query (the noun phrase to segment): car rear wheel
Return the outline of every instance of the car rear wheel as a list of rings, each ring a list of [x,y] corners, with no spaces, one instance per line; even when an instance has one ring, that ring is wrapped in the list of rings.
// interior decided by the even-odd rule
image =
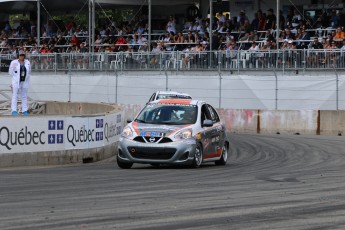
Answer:
[[[193,168],[197,168],[200,167],[203,161],[203,151],[201,145],[198,143],[196,147],[194,158],[192,165]]]
[[[218,165],[226,165],[228,156],[228,149],[225,143],[224,144],[222,148],[222,154],[220,160],[215,161],[215,164]]]
[[[124,162],[120,161],[118,157],[117,158],[117,162],[118,166],[122,169],[130,169],[132,167],[133,163],[128,162]]]

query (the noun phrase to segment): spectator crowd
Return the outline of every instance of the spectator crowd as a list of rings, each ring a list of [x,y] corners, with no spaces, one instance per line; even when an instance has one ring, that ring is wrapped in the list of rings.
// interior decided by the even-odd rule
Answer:
[[[273,9],[269,9],[265,12],[258,10],[251,20],[242,9],[237,16],[232,18],[227,14],[220,11],[215,14],[211,32],[209,19],[202,19],[200,15],[184,19],[178,24],[174,16],[169,16],[163,26],[164,33],[153,33],[151,39],[152,43],[148,46],[148,32],[147,15],[138,15],[130,22],[125,21],[117,25],[109,20],[99,21],[94,41],[94,52],[104,52],[113,53],[121,51],[133,52],[150,50],[154,52],[179,50],[180,51],[224,50],[228,51],[239,50],[254,50],[295,49],[345,49],[345,34],[344,30],[345,20],[343,13],[335,10],[317,15],[313,18],[308,15],[303,17],[297,9],[293,8],[285,15],[280,11],[279,26],[279,36],[276,36],[276,29],[277,19]],[[37,45],[36,37],[37,33],[37,26],[34,21],[22,20],[16,28],[12,28],[9,22],[5,22],[0,34],[0,54],[11,54],[15,57],[21,49],[28,54],[71,53],[89,53],[89,33],[86,29],[87,25],[78,25],[72,17],[66,22],[58,22],[51,20],[41,26],[40,46]]]

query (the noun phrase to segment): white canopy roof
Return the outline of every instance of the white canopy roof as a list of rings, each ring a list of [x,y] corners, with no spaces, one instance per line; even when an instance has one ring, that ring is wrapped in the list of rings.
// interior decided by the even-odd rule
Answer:
[[[65,10],[80,9],[85,3],[90,0],[61,0],[57,1],[47,0],[41,0],[42,4],[49,10]],[[32,3],[38,0],[0,0],[0,5],[2,9],[6,9],[6,11],[13,11],[32,10],[36,7],[36,3]],[[103,6],[108,5],[130,5],[135,6],[135,5],[139,6],[148,4],[148,0],[96,0],[96,3],[103,5]],[[198,3],[200,0],[152,0],[151,3],[153,5],[178,5]]]

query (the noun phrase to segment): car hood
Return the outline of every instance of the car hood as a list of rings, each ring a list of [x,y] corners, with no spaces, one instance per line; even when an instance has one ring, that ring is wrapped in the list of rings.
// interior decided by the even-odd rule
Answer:
[[[133,129],[136,133],[136,135],[141,136],[169,136],[173,134],[174,134],[180,130],[192,125],[193,124],[181,125],[170,125],[152,124],[140,123],[136,122],[132,122],[131,125]]]

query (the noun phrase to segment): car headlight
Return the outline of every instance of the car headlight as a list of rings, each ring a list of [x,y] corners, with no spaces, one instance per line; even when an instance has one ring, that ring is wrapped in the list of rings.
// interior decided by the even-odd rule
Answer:
[[[186,129],[188,130],[183,130],[177,133],[175,136],[176,139],[187,139],[192,137],[192,130],[190,129]]]
[[[127,138],[131,138],[133,136],[133,132],[130,127],[129,128],[128,126],[124,128],[122,134],[123,137]]]

